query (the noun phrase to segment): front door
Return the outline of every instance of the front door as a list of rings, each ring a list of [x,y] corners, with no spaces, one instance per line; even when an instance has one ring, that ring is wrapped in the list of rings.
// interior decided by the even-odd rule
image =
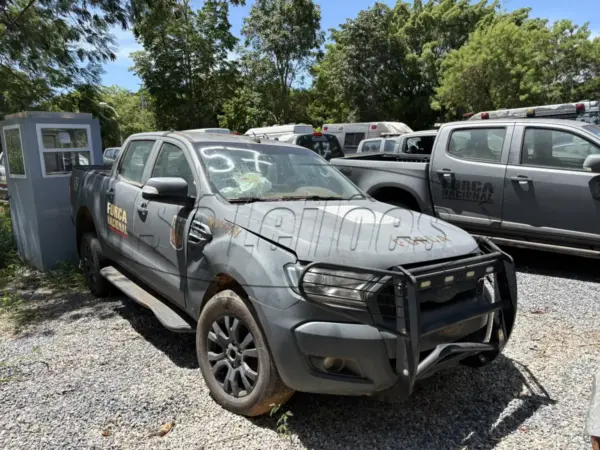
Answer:
[[[109,247],[106,252],[107,256],[135,274],[139,272],[139,263],[136,253],[139,244],[138,239],[133,229],[133,222],[136,200],[141,194],[141,188],[148,161],[156,140],[135,140],[130,142],[117,169],[116,176],[112,178],[107,191],[102,198],[105,198],[104,210],[105,214],[105,224],[107,231],[107,242]]]
[[[462,126],[445,128],[439,142],[447,142],[447,148],[436,148],[430,168],[430,184],[436,213],[439,217],[469,229],[482,230],[499,227],[502,211],[504,179],[513,127],[511,124],[494,124],[483,126],[476,126],[466,129]]]
[[[568,241],[577,244],[600,246],[600,174],[583,171],[583,164],[586,157],[591,154],[600,154],[600,147],[590,141],[575,128],[560,125],[546,126],[531,123],[532,125],[520,125],[515,134],[521,137],[520,154],[515,156],[507,167],[502,227],[507,231],[553,241]]]
[[[140,195],[136,200],[136,209],[134,217],[134,226],[135,232],[139,237],[139,253],[144,262],[141,278],[155,287],[158,292],[184,308],[187,277],[185,238],[190,225],[194,209],[188,205],[175,203],[157,199],[147,200]],[[151,172],[150,177],[177,177],[185,179],[188,183],[188,195],[196,198],[196,182],[193,171],[190,156],[184,146],[176,141],[165,140],[162,143]]]

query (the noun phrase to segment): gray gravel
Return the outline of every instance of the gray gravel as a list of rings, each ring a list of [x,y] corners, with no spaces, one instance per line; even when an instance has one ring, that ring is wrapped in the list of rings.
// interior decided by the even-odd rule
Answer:
[[[600,298],[598,262],[524,252],[514,253],[519,263],[520,310],[515,331],[504,355],[479,372],[457,367],[419,383],[413,396],[405,403],[385,403],[370,399],[296,394],[290,402],[289,437],[277,435],[274,418],[247,419],[225,412],[210,399],[196,363],[193,336],[177,335],[164,330],[150,312],[123,297],[99,301],[82,294],[55,297],[46,295],[31,301],[38,313],[34,322],[13,335],[7,316],[0,317],[2,329],[0,348],[0,449],[68,448],[263,449],[274,448],[393,448],[416,449],[474,448],[481,449],[589,449],[584,425],[593,376],[600,360]],[[163,425],[174,422],[174,427],[163,437],[155,435]]]

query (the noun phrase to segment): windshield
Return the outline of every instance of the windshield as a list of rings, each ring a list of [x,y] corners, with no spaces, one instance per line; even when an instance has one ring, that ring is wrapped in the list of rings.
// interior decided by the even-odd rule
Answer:
[[[198,153],[206,168],[212,187],[230,201],[308,200],[331,199],[347,200],[363,196],[353,184],[324,160],[311,151],[298,148],[268,145],[254,147],[256,149],[224,147],[197,147]]]
[[[588,131],[589,131],[598,136],[600,136],[600,126],[596,125],[586,125],[582,127]]]

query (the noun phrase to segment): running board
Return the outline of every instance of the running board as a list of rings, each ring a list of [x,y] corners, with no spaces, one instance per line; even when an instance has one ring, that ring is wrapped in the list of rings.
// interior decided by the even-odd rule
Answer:
[[[163,301],[148,292],[117,269],[111,266],[101,269],[100,273],[104,278],[130,298],[141,305],[151,310],[164,327],[174,332],[185,333],[194,333],[195,329],[181,314]]]
[[[570,247],[558,245],[533,242],[513,239],[503,238],[488,236],[493,242],[499,245],[511,246],[516,247],[529,249],[540,250],[558,253],[597,259],[600,258],[600,251],[596,250],[584,249]]]

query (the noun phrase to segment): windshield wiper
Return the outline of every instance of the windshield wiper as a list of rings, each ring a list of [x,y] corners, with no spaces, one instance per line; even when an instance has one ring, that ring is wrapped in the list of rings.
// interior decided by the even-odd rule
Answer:
[[[246,203],[261,202],[276,201],[280,201],[283,199],[281,198],[274,198],[252,197],[236,197],[238,198],[234,198],[228,199],[229,204],[230,203]]]
[[[282,200],[311,200],[315,201],[322,200],[346,200],[342,197],[338,196],[324,196],[314,195],[311,195],[307,196],[288,196],[282,197]]]

